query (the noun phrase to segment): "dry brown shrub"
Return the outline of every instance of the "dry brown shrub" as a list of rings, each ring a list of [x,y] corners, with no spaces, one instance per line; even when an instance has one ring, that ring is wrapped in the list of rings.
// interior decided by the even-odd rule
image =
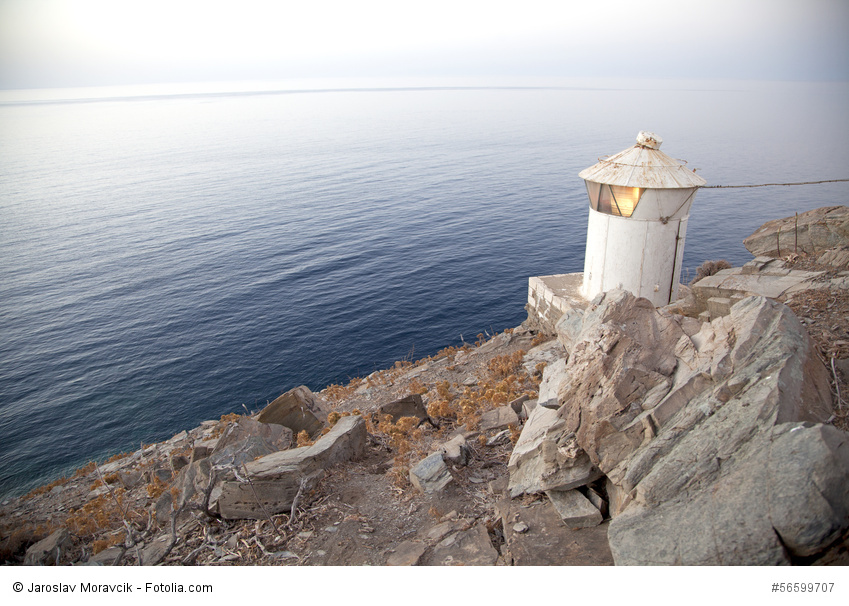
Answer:
[[[313,445],[314,441],[310,437],[309,433],[305,430],[301,430],[297,435],[296,441],[297,447],[304,447]]]
[[[718,260],[714,261],[710,260],[702,263],[697,270],[696,274],[692,281],[689,284],[691,285],[706,277],[716,274],[721,270],[731,268],[731,265],[725,260]]]
[[[65,523],[68,529],[83,540],[89,540],[99,533],[121,529],[126,518],[128,522],[135,522],[142,518],[141,514],[130,510],[125,506],[123,497],[124,493],[124,488],[117,488],[108,493],[103,494],[88,502],[79,509],[71,509]]]
[[[409,391],[416,394],[422,395],[426,393],[428,389],[418,378],[414,378],[409,385]]]
[[[93,460],[84,466],[76,470],[73,476],[75,478],[79,478],[87,475],[92,472],[96,470],[96,464]]]
[[[496,379],[505,377],[518,372],[522,368],[522,364],[526,352],[523,350],[518,350],[510,354],[506,354],[494,357],[488,362],[487,367],[492,377]]]
[[[535,347],[545,342],[548,338],[546,334],[542,332],[538,332],[534,337],[531,342],[531,347]]]
[[[44,494],[48,492],[54,488],[66,484],[69,480],[68,478],[63,476],[52,482],[46,485],[35,488],[23,496],[22,499],[28,499],[38,495]]]

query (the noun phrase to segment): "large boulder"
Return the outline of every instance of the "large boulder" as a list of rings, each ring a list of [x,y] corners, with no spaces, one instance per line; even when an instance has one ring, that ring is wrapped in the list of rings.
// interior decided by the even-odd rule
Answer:
[[[286,392],[265,407],[256,419],[262,423],[278,424],[290,428],[296,435],[302,431],[306,431],[310,436],[314,436],[324,428],[330,410],[328,404],[305,386],[300,386]]]
[[[831,206],[808,211],[795,216],[770,221],[764,224],[743,241],[744,246],[755,256],[781,257],[794,253],[816,254],[832,248],[849,244],[849,206]]]
[[[566,490],[583,485],[600,478],[602,474],[582,449],[578,446],[573,432],[568,431],[566,422],[559,417],[555,405],[552,409],[546,405],[557,402],[557,391],[560,384],[568,380],[565,359],[560,359],[545,368],[539,394],[539,404],[531,412],[508,461],[509,479],[508,488],[512,497],[527,493],[538,493],[550,490]]]
[[[243,474],[237,474],[222,481],[217,494],[217,509],[224,519],[262,519],[271,514],[289,511],[298,491],[312,489],[328,467],[361,456],[365,450],[367,435],[365,421],[359,416],[347,416],[341,418],[328,433],[324,435],[313,445],[273,453],[244,464],[242,468]]]
[[[575,338],[566,371],[569,378],[559,385],[557,402],[569,404],[560,408],[559,415],[565,422],[565,431],[574,434],[578,445],[588,454],[592,463],[607,473],[634,450],[652,430],[649,412],[660,404],[669,390],[677,363],[674,347],[685,334],[675,316],[665,312],[656,311],[651,302],[620,290],[600,295],[585,313],[581,330]],[[662,406],[662,413],[667,416],[672,414],[677,401]]]
[[[157,519],[161,522],[167,522],[170,518],[172,510],[180,508],[198,495],[203,495],[208,485],[213,468],[215,468],[215,483],[235,479],[235,472],[245,464],[261,457],[289,448],[293,440],[293,431],[283,425],[259,422],[249,417],[242,417],[228,424],[221,436],[194,446],[191,463],[183,467],[171,482],[168,490],[164,491],[157,501],[156,508]],[[173,496],[178,496],[175,504]],[[215,496],[220,492],[216,489]]]
[[[660,563],[737,564],[787,562],[796,557],[812,558],[849,527],[846,510],[849,469],[846,434],[823,424],[832,415],[828,375],[802,325],[784,305],[762,297],[749,297],[732,306],[730,315],[702,325],[700,332],[682,328],[682,319],[619,290],[597,296],[579,321],[569,326],[570,356],[556,387],[557,417],[546,421],[546,432],[556,427],[560,436],[573,436],[574,444],[607,478],[613,520],[608,535],[616,563]],[[539,420],[531,416],[517,445],[539,439]],[[551,386],[542,385],[539,401],[550,396]],[[522,465],[529,470],[535,464],[529,455]],[[537,449],[537,466],[544,458],[542,447]]]
[[[668,501],[632,506],[611,522],[609,533],[610,544],[616,563],[622,565],[752,565],[770,565],[800,562],[815,555],[841,536],[846,527],[849,514],[849,435],[831,426],[800,423],[783,423],[757,435],[747,446],[746,456],[729,462],[708,488],[683,490]]]
[[[414,417],[422,421],[429,418],[425,404],[421,395],[416,393],[412,393],[402,398],[387,403],[380,406],[378,410],[380,416],[388,415],[392,417],[392,422],[395,423],[402,417]]]
[[[67,551],[72,547],[73,541],[70,533],[66,528],[62,527],[54,532],[44,539],[36,543],[27,549],[24,562],[25,565],[56,565],[60,564],[62,557],[67,555]]]

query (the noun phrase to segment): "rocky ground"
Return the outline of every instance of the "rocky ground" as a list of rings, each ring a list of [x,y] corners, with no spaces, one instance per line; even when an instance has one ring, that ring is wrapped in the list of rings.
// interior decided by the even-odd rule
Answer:
[[[525,353],[543,339],[519,329],[460,349],[448,348],[435,356],[412,363],[405,362],[342,386],[334,385],[319,393],[337,413],[355,412],[369,418],[369,436],[365,453],[357,460],[333,466],[310,493],[303,495],[294,515],[283,513],[258,520],[224,520],[207,517],[199,512],[177,529],[178,541],[162,561],[166,564],[249,564],[384,565],[411,541],[429,548],[413,559],[424,561],[441,556],[435,546],[448,535],[466,537],[471,545],[457,546],[462,555],[480,548],[488,565],[499,561],[498,546],[504,541],[496,505],[506,484],[508,459],[521,422],[481,430],[480,415],[505,403],[535,397],[541,368],[524,369]],[[93,464],[21,498],[5,502],[0,510],[0,554],[7,563],[22,563],[27,548],[62,526],[71,531],[60,552],[61,563],[93,560],[98,563],[134,564],[160,557],[162,549],[143,552],[153,538],[168,530],[168,521],[156,521],[155,505],[181,465],[191,458],[193,445],[221,434],[241,417],[234,413],[134,453],[128,453],[98,467]],[[409,466],[457,431],[467,436],[468,463],[451,467],[451,483],[437,494],[424,494],[409,483]],[[379,406],[417,392],[436,413],[429,422],[400,431],[377,416]],[[128,525],[139,540],[140,548],[123,551]],[[441,557],[461,560],[449,550]],[[528,498],[528,506],[542,499]]]
[[[844,444],[846,431],[849,414],[849,296],[844,288],[797,291],[787,302],[811,337],[787,337],[799,355],[787,355],[775,343],[797,330],[780,305],[752,302],[709,324],[644,307],[620,292],[558,324],[558,335],[535,334],[521,326],[497,335],[480,335],[477,344],[445,349],[430,358],[409,362],[313,394],[303,387],[286,394],[259,414],[228,414],[161,442],[81,468],[75,474],[0,504],[0,559],[8,564],[323,565],[608,565],[614,562],[697,563],[743,562],[849,564],[849,535],[840,514],[830,510],[801,530],[792,518],[823,507],[816,493],[803,505],[788,505],[789,522],[775,512],[763,533],[759,516],[745,521],[733,517],[776,495],[773,475],[799,487],[792,497],[805,496],[807,476],[847,468]],[[700,554],[680,552],[692,532],[687,525],[704,512],[696,506],[723,493],[725,500],[706,509],[714,519],[738,528],[724,552],[713,538]],[[822,445],[823,452],[790,467],[759,458],[804,434],[806,445]],[[804,252],[784,260],[793,267],[836,276],[846,269]],[[781,388],[799,390],[798,400],[772,397],[778,377],[805,374],[805,380]],[[840,502],[847,492],[845,472],[823,497]],[[752,424],[729,446],[720,442],[744,423]],[[681,478],[680,492],[670,492],[670,478]],[[768,481],[760,494],[757,482],[764,474]]]

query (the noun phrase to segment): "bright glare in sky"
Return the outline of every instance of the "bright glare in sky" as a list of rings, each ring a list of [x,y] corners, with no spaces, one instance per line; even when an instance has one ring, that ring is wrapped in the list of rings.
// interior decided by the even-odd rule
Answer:
[[[470,0],[432,0],[426,3],[377,0],[243,1],[197,0],[0,0],[0,88],[128,83],[351,76],[570,76],[705,77],[849,80],[849,3],[844,0],[560,0],[490,1]]]

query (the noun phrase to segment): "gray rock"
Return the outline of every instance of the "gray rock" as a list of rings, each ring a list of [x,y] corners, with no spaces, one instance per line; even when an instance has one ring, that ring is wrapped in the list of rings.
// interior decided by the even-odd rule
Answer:
[[[427,564],[433,566],[491,566],[495,564],[499,554],[492,545],[486,527],[481,523],[467,530],[452,534],[442,540],[434,547],[431,555],[427,560]]]
[[[360,416],[352,415],[340,419],[331,430],[311,446],[276,452],[245,464],[244,472],[250,479],[249,483],[235,478],[222,481],[217,502],[219,513],[226,519],[239,519],[244,518],[261,519],[268,515],[290,510],[293,500],[302,486],[305,491],[313,488],[327,467],[361,456],[365,449],[367,435],[365,422]]]
[[[546,491],[546,494],[566,527],[575,528],[585,528],[599,525],[604,520],[599,510],[585,497],[577,490],[569,490],[565,491]]]
[[[520,419],[528,417],[523,414],[525,403],[529,400],[529,396],[527,394],[523,394],[523,395],[515,399],[508,403],[508,404],[518,416]]]
[[[447,464],[464,466],[468,464],[470,457],[470,452],[465,438],[462,434],[458,434],[448,441],[442,444],[437,448],[437,452],[441,454],[443,459]]]
[[[525,355],[523,361],[523,366],[527,374],[533,376],[540,364],[549,365],[560,359],[567,358],[567,352],[561,343],[556,339],[552,339],[529,350]]]
[[[169,548],[171,540],[170,534],[162,534],[145,546],[141,551],[142,565],[159,565],[165,557]]]
[[[418,394],[411,394],[400,399],[381,405],[378,410],[379,415],[391,415],[393,424],[403,417],[414,417],[424,421],[429,418],[422,396]]]
[[[435,453],[425,458],[410,470],[410,479],[412,484],[419,490],[424,493],[435,493],[444,489],[447,485],[454,480],[442,457],[442,453]]]
[[[451,533],[456,532],[462,529],[465,522],[456,520],[446,520],[434,526],[419,532],[420,537],[429,543],[439,542]]]
[[[826,251],[817,258],[817,263],[821,265],[830,265],[839,269],[849,269],[849,246],[834,247]]]
[[[767,222],[743,241],[744,246],[755,256],[783,257],[793,253],[815,254],[831,248],[849,244],[849,206],[832,206],[820,208],[784,218]]]
[[[268,423],[286,426],[296,435],[301,431],[306,431],[311,436],[316,435],[324,426],[330,409],[326,402],[312,392],[305,386],[299,386],[281,395],[262,410],[257,419],[260,423]]]
[[[577,445],[608,478],[607,491],[610,498],[610,545],[617,564],[770,564],[815,557],[849,526],[845,508],[849,472],[845,460],[845,434],[818,424],[830,418],[831,404],[827,373],[802,326],[785,305],[760,297],[748,297],[731,306],[730,315],[702,325],[696,334],[666,310],[654,310],[629,294],[612,290],[596,299],[585,311],[574,341],[564,376],[556,389],[560,405],[557,421],[548,420],[548,432],[562,420],[564,435],[573,435]],[[539,407],[525,426],[533,426]]]
[[[73,544],[70,532],[64,527],[55,531],[47,537],[31,546],[27,549],[24,561],[24,565],[57,565],[61,563],[62,556],[70,549]]]
[[[86,564],[94,566],[110,566],[114,564],[119,555],[121,555],[122,549],[121,547],[110,547],[93,555]]]
[[[394,552],[389,557],[385,564],[389,566],[414,566],[419,565],[421,558],[427,549],[427,545],[417,541],[404,541],[396,547]]]
[[[206,458],[211,455],[218,443],[218,438],[211,438],[197,442],[193,445],[191,459],[191,463]]]
[[[586,497],[592,504],[600,512],[603,517],[607,515],[609,509],[607,500],[599,494],[596,490],[591,487],[587,487],[586,492]]]
[[[486,412],[481,415],[480,426],[480,431],[487,431],[506,428],[511,425],[516,426],[520,425],[518,416],[512,407],[507,405]]]
[[[566,369],[567,361],[565,358],[556,361],[546,367],[543,374],[538,393],[538,403],[545,403],[551,400],[555,401],[559,408],[558,392],[562,384],[568,380],[568,375]]]
[[[537,493],[549,490],[566,490],[586,484],[600,478],[602,474],[576,442],[573,435],[566,431],[566,424],[558,415],[557,411],[548,408],[537,406],[531,413],[512,452],[508,463],[509,477],[508,487],[512,497],[516,497],[524,493]]]
[[[550,502],[546,500],[527,507],[521,507],[518,502],[503,501],[498,504],[498,513],[502,521],[505,542],[501,552],[508,561],[517,566],[588,565],[601,566],[614,564],[607,540],[607,522],[594,527],[575,529],[566,527]]]
[[[293,430],[281,424],[266,422],[260,422],[249,417],[241,417],[236,421],[230,422],[220,437],[215,440],[215,444],[211,454],[216,455],[231,446],[242,442],[249,438],[259,438],[267,444],[268,453],[288,449],[293,443]]]

